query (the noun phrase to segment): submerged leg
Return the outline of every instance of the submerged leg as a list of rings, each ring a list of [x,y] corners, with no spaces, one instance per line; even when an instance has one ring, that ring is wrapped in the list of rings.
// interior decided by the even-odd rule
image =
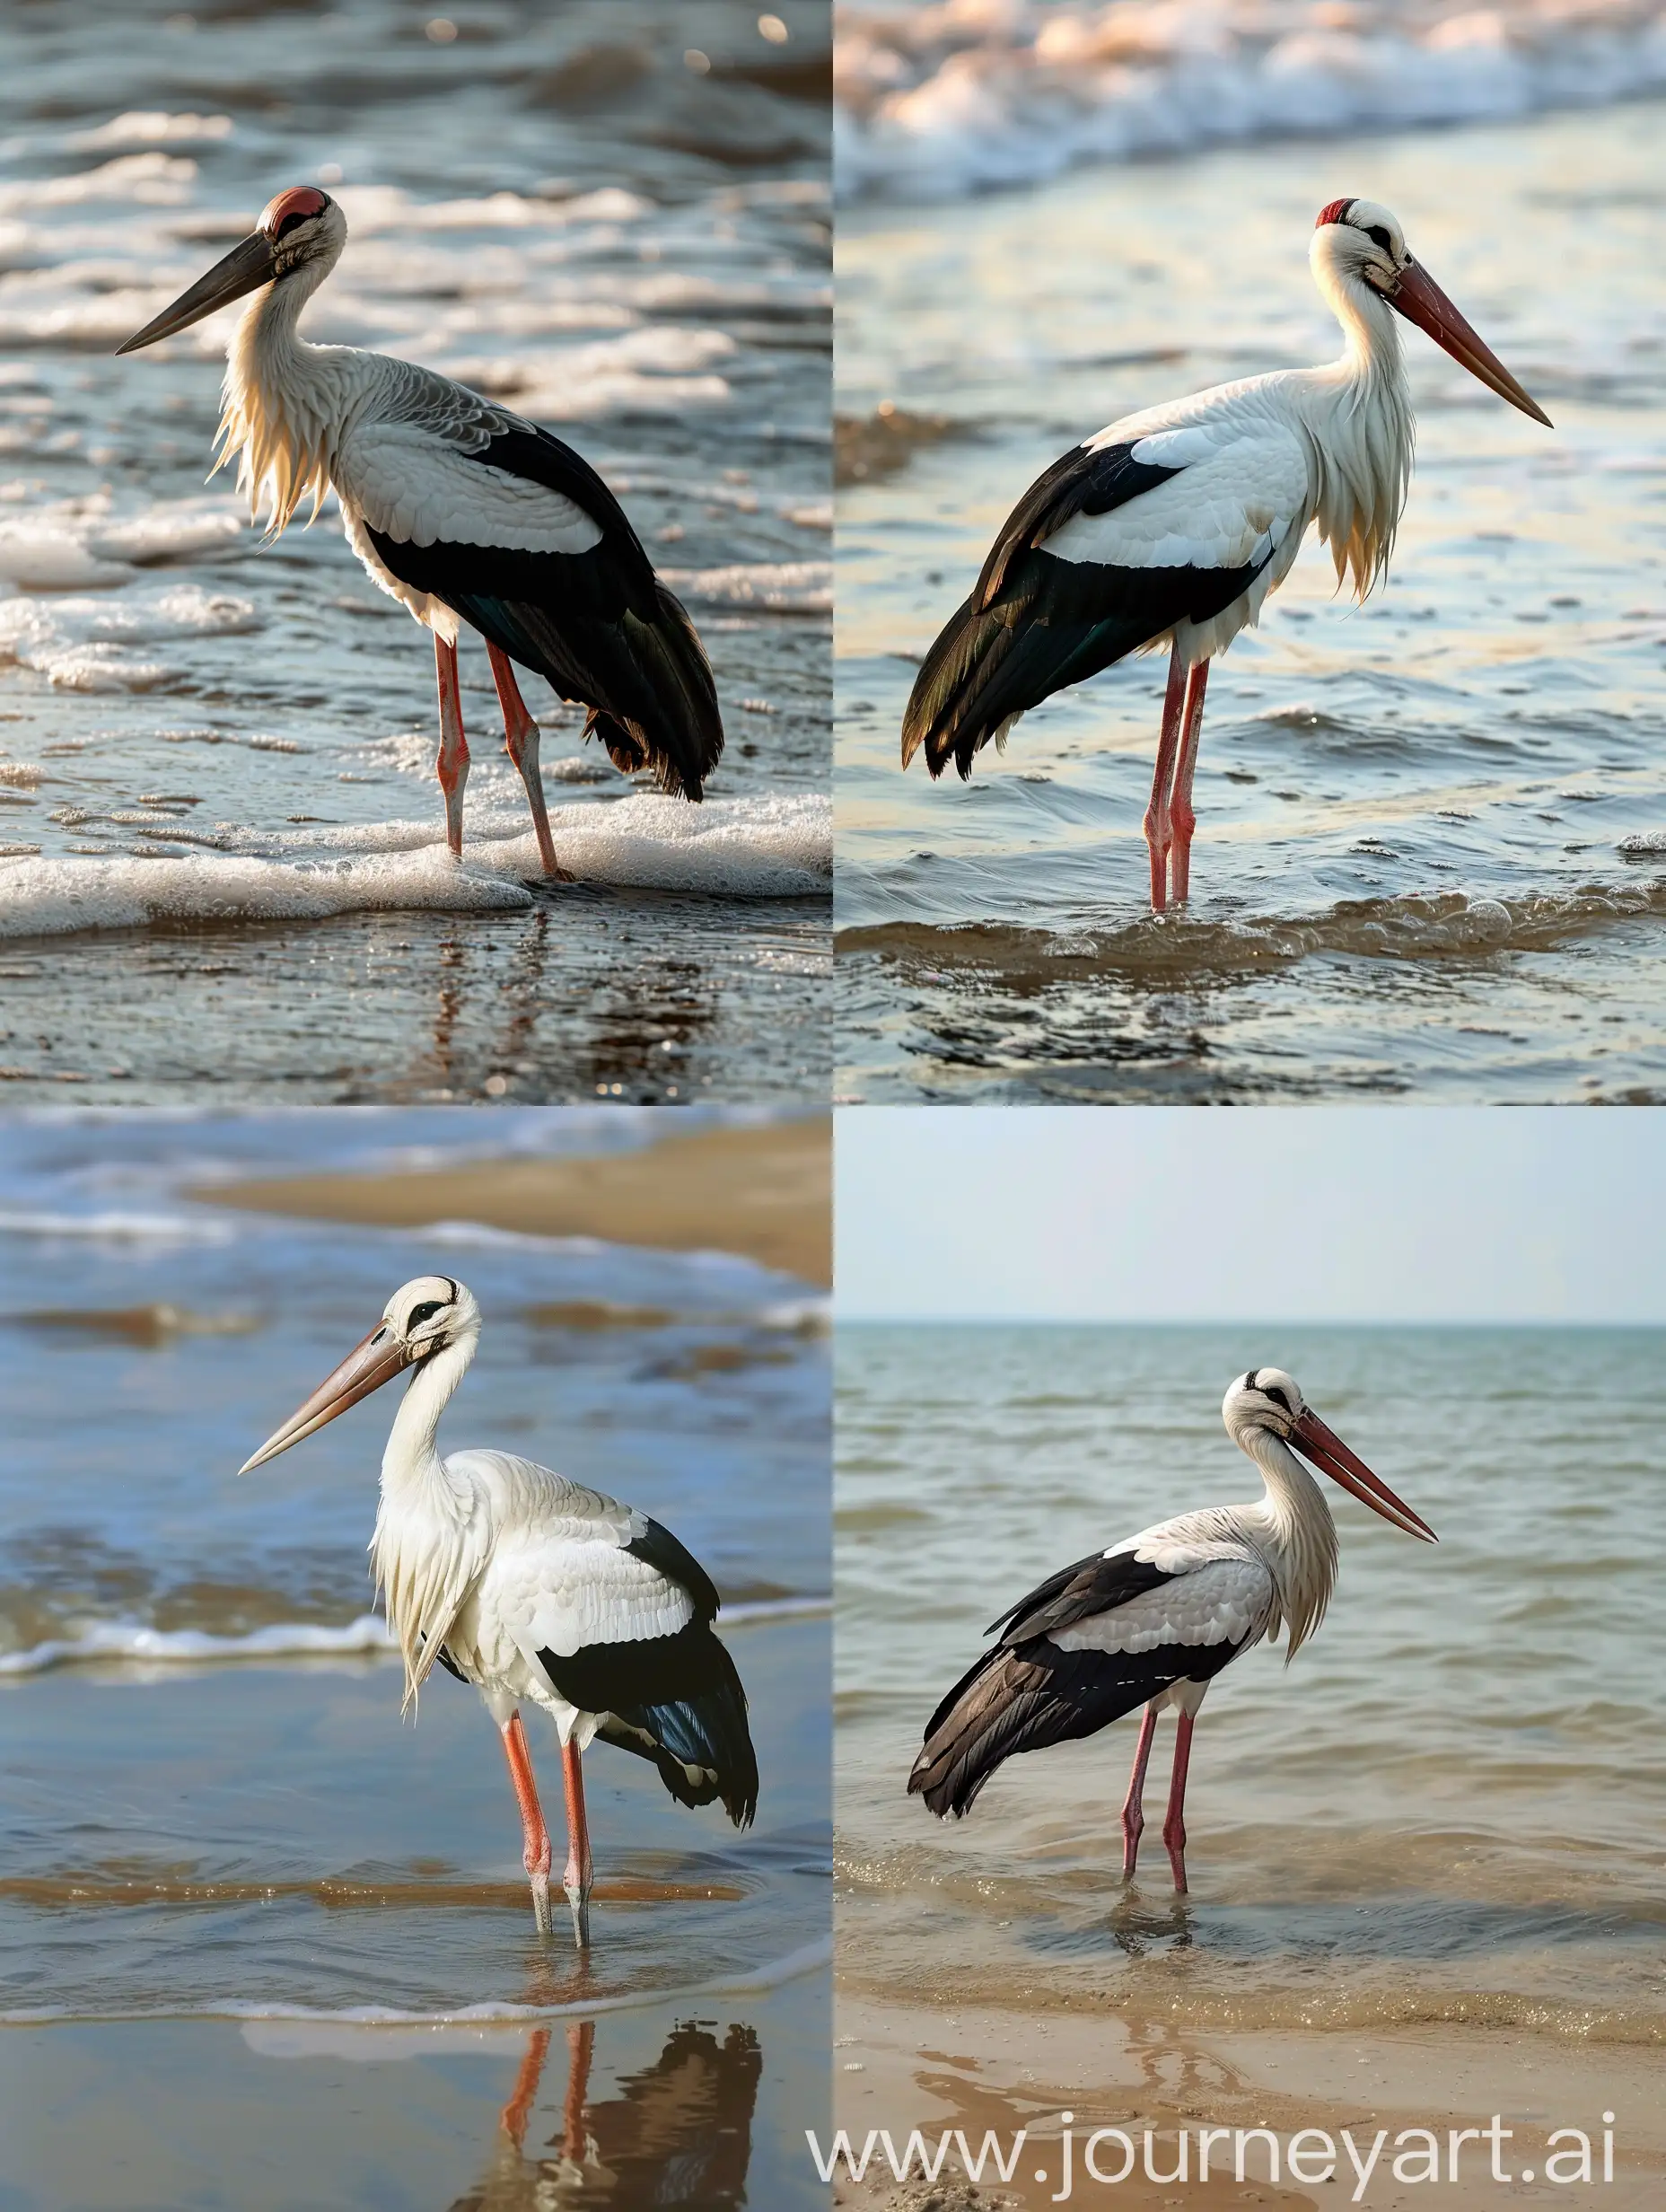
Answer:
[[[549,1883],[552,1848],[541,1811],[524,1733],[518,1711],[501,1730],[523,1825],[523,1863],[528,1875],[536,1924],[540,1934],[550,1933]]]
[[[1169,851],[1172,841],[1170,809],[1178,752],[1187,680],[1177,645],[1172,648],[1160,742],[1144,830],[1149,851],[1151,877],[1151,905],[1154,912],[1164,912],[1167,903]]]
[[[1206,660],[1195,663],[1188,672],[1178,759],[1169,814],[1173,843],[1171,863],[1171,891],[1175,902],[1184,902],[1188,897],[1190,846],[1197,821],[1192,803],[1192,785],[1197,762],[1209,663]]]
[[[592,1865],[584,1804],[581,1752],[570,1741],[562,1745],[569,1853],[564,1876],[566,1897],[572,1910],[576,1944],[582,1951],[589,1948],[588,1903],[592,1883]]]
[[[1179,1719],[1169,1804],[1162,1833],[1173,1872],[1175,1888],[1178,1893],[1185,1893],[1188,1888],[1184,1859],[1186,1831],[1184,1822],[1184,1798],[1194,1721],[1193,1716],[1182,1713]]]
[[[527,794],[545,876],[566,879],[557,864],[549,827],[539,758],[539,731],[520,692],[511,660],[495,645],[488,644],[488,655],[504,722],[506,749],[522,779]]]
[[[437,771],[445,803],[448,844],[455,857],[461,856],[463,793],[470,764],[462,720],[456,647],[434,633],[434,646],[441,731]]]
[[[1124,1837],[1123,1881],[1131,1881],[1135,1876],[1139,1842],[1144,1829],[1143,1795],[1148,1763],[1158,1716],[1154,1706],[1148,1706],[1143,1716],[1127,1794],[1122,1812]]]

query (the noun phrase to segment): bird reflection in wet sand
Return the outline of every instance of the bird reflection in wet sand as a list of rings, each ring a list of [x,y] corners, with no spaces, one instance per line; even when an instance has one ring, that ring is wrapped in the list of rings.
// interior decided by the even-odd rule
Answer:
[[[745,2023],[731,2023],[721,2043],[711,2028],[689,2021],[675,2025],[657,2062],[640,2073],[621,2077],[618,2095],[592,2103],[588,2094],[596,2023],[584,2020],[566,2024],[567,2072],[559,2122],[539,2151],[524,2148],[554,2032],[547,2026],[531,2031],[511,2096],[504,2108],[490,2164],[479,2184],[455,2200],[449,2212],[565,2212],[576,2208],[664,2206],[708,2212],[744,2205],[753,2116],[762,2061],[756,2033]]]

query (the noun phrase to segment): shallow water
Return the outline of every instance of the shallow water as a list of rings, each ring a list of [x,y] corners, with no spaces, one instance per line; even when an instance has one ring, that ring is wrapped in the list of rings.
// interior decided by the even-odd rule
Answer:
[[[1108,1997],[1132,2017],[1218,2027],[1360,2028],[1463,2019],[1603,2041],[1656,2043],[1666,2032],[1658,1738],[1662,1650],[1651,1558],[1636,1533],[1660,1518],[1661,1337],[1653,1330],[850,1326],[839,1330],[836,1737],[841,1977],[870,1991],[1042,2008]],[[1255,1496],[1258,1479],[1220,1428],[1219,1394],[1252,1359],[1287,1365],[1332,1426],[1441,1535],[1431,1551],[1335,1494],[1343,1567],[1329,1616],[1287,1673],[1267,1647],[1244,1655],[1212,1689],[1197,1725],[1188,1798],[1189,1897],[1174,1897],[1160,1835],[1173,1724],[1159,1728],[1138,1883],[1122,1888],[1119,1813],[1136,1731],[1132,1719],[1090,1741],[1009,1760],[961,1824],[938,1825],[904,1787],[933,1704],[983,1646],[986,1624],[1057,1567],[1185,1506]]]
[[[5,2031],[0,2166],[18,2212],[127,2212],[136,2202],[227,2208],[232,2212],[328,2212],[373,2204],[408,2212],[564,2212],[659,2204],[808,2208],[826,2203],[804,2168],[802,2126],[825,2127],[828,2010],[824,1981],[804,1976],[776,1990],[705,2000],[694,2013],[644,2006],[583,2022],[405,2030],[306,2022],[103,2023]]]
[[[107,10],[86,4],[13,20],[0,36],[0,935],[31,941],[6,976],[6,1077],[30,1098],[67,1071],[97,1095],[114,1080],[161,1097],[197,1072],[128,1029],[120,971],[180,927],[205,932],[208,961],[258,942],[265,952],[256,1058],[242,1063],[232,1001],[195,988],[181,959],[196,1053],[237,1098],[282,1081],[293,1097],[480,1095],[494,1073],[518,1096],[583,1095],[583,1064],[609,1048],[609,971],[624,965],[660,1023],[618,1052],[631,1096],[688,1094],[660,1048],[694,979],[713,970],[714,1053],[728,1090],[776,1095],[815,1087],[826,1058],[805,1044],[827,996],[829,596],[827,9],[787,6],[788,41],[772,46],[742,5],[587,4],[472,17],[449,43],[378,0],[320,19],[212,9],[111,42]],[[223,478],[206,490],[227,317],[119,363],[113,347],[221,253],[276,188],[314,177],[338,195],[351,229],[346,258],[309,317],[311,335],[415,356],[560,428],[609,478],[713,653],[729,742],[703,810],[636,790],[579,738],[583,717],[534,682],[557,840],[577,888],[535,888],[523,797],[504,754],[484,652],[464,649],[464,710],[474,737],[462,871],[445,854],[435,782],[432,654],[419,628],[362,573],[333,515],[265,548]],[[393,909],[417,974],[439,984],[458,939],[480,944],[475,994],[537,1015],[542,1040],[526,1072],[471,1062],[450,1084],[430,1071],[422,993],[402,995],[376,1030],[320,1066],[318,1024],[356,1037],[357,931]],[[90,954],[73,1031],[57,1010],[65,935]],[[554,929],[562,951],[554,973],[527,983]],[[703,75],[683,60],[697,34],[712,66]]]
[[[837,641],[839,1094],[853,1099],[1298,1100],[1359,1093],[1479,1102],[1654,1098],[1662,1083],[1661,921],[1666,914],[1661,491],[1666,452],[1657,364],[1666,335],[1644,216],[1663,110],[1648,105],[1337,146],[1286,145],[1086,171],[1033,191],[910,213],[859,206],[840,215],[839,411],[859,425],[889,400],[924,424],[850,450],[865,472],[841,494]],[[1162,667],[1135,659],[1029,715],[966,786],[898,771],[898,727],[916,663],[1025,484],[1070,443],[1130,408],[1232,377],[1327,357],[1336,337],[1306,271],[1314,209],[1346,186],[1386,200],[1429,266],[1556,421],[1549,434],[1505,408],[1408,331],[1419,460],[1388,588],[1362,610],[1334,596],[1328,557],[1311,544],[1263,619],[1213,671],[1200,759],[1191,908],[1153,921],[1141,827],[1160,714]],[[1231,250],[1198,252],[1231,207]]]
[[[811,1971],[827,1936],[828,1351],[819,1301],[791,1279],[716,1252],[682,1255],[494,1233],[460,1221],[415,1233],[350,1229],[191,1202],[183,1188],[250,1173],[431,1166],[447,1155],[574,1151],[646,1142],[649,1119],[596,1108],[580,1116],[311,1113],[242,1120],[86,1116],[0,1128],[0,1424],[11,1442],[0,1479],[6,1566],[0,1593],[0,1726],[11,1782],[0,1830],[0,2007],[10,2021],[187,2014],[426,2019],[476,2006],[506,2016],[652,1997],[704,2013],[709,1997]],[[332,1425],[265,1481],[233,1470],[362,1333],[398,1283],[434,1266],[465,1273],[487,1315],[481,1352],[443,1428],[441,1448],[498,1442],[640,1504],[672,1527],[713,1571],[751,1703],[766,1786],[752,1831],[684,1813],[618,1760],[586,1762],[598,1860],[597,1944],[591,1967],[533,1938],[520,1870],[519,1825],[493,1733],[473,1696],[424,1690],[416,1730],[399,1724],[400,1674],[372,1606],[365,1558],[388,1404]],[[532,1752],[557,1804],[552,1742],[535,1725]]]

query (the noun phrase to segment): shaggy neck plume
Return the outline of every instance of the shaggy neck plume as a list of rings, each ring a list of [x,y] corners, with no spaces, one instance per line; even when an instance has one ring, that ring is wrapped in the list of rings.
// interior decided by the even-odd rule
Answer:
[[[261,288],[241,319],[230,347],[215,470],[238,459],[238,487],[248,498],[256,522],[266,505],[267,537],[278,536],[308,493],[313,500],[309,522],[316,518],[330,480],[332,408],[328,350],[299,338],[296,328],[301,311],[333,267],[333,258],[320,258]]]

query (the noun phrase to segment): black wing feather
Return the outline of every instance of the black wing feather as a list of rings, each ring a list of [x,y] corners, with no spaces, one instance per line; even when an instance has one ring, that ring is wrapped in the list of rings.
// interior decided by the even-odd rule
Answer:
[[[1092,450],[1078,446],[1044,472],[1013,510],[985,563],[975,589],[935,639],[914,684],[902,727],[903,766],[924,744],[929,773],[937,777],[951,757],[962,779],[969,777],[975,755],[1012,719],[1163,635],[1179,620],[1207,621],[1243,593],[1269,558],[1232,570],[1185,567],[1137,568],[1065,560],[1045,551],[1045,541],[1075,514],[1107,514],[1181,473],[1181,469],[1138,462],[1127,444]]]
[[[707,1774],[736,1828],[749,1826],[754,1815],[758,1790],[758,1768],[748,1725],[746,1694],[729,1651],[704,1618],[697,1618],[675,1635],[585,1646],[569,1656],[542,1650],[539,1658],[558,1695],[582,1711],[613,1716],[627,1727],[642,1732],[673,1760]],[[654,1759],[674,1795],[683,1795],[670,1779],[662,1760]]]
[[[1232,1642],[1198,1646],[1164,1644],[1136,1653],[1064,1650],[1050,1639],[1055,1633],[1101,1614],[1176,1578],[1125,1551],[1091,1557],[1055,1574],[991,1625],[1002,1634],[955,1684],[933,1714],[908,1785],[939,1817],[964,1815],[999,1764],[1017,1753],[1091,1735],[1182,1680],[1206,1681],[1230,1662],[1241,1646]]]
[[[711,667],[688,612],[660,579],[617,499],[590,464],[550,434],[530,426],[499,434],[468,459],[546,486],[576,503],[603,533],[597,544],[582,554],[537,553],[443,540],[419,548],[365,525],[379,558],[403,582],[440,600],[513,660],[542,675],[561,696],[592,709],[585,733],[598,733],[618,766],[651,768],[662,790],[697,800],[723,750],[723,733]]]

